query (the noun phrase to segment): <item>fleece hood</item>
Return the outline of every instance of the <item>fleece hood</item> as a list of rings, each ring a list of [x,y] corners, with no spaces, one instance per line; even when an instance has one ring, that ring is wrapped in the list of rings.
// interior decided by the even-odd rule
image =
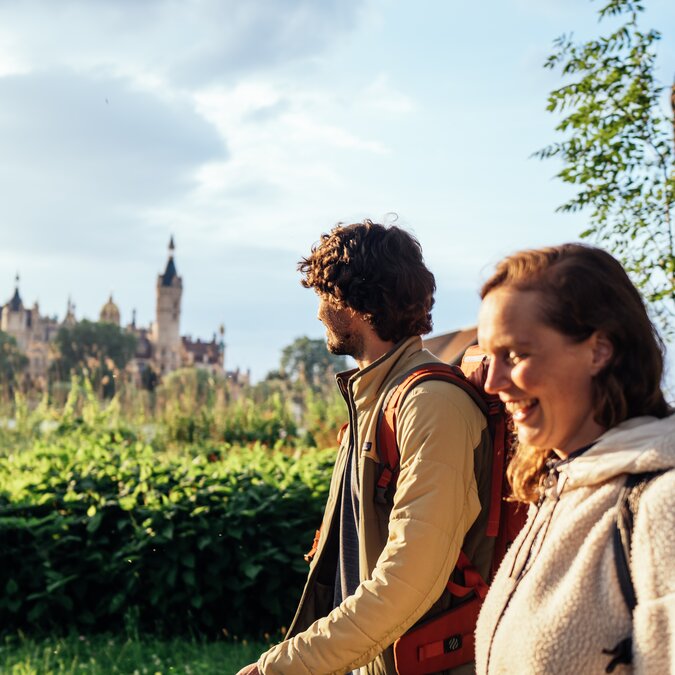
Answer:
[[[608,481],[620,474],[630,474],[672,469],[675,465],[675,414],[662,419],[651,417],[638,417],[627,420],[606,432],[597,441],[587,452],[571,461],[560,466],[559,471],[567,476],[567,488],[595,485]]]

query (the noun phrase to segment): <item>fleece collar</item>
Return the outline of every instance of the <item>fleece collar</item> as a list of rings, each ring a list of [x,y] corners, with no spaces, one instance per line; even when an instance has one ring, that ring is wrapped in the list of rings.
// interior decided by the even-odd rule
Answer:
[[[675,465],[675,415],[661,419],[650,417],[638,417],[627,420],[604,433],[589,450],[569,463],[560,466],[559,471],[567,476],[567,484],[568,488],[594,485],[608,481],[619,475],[672,469]]]

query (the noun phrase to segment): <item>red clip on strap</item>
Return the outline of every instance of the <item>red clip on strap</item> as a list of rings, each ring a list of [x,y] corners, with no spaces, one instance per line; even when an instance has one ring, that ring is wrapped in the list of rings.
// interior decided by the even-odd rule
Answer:
[[[460,551],[456,567],[464,576],[465,587],[448,580],[447,587],[448,591],[456,597],[463,598],[473,592],[483,600],[488,593],[488,586],[464,552]]]

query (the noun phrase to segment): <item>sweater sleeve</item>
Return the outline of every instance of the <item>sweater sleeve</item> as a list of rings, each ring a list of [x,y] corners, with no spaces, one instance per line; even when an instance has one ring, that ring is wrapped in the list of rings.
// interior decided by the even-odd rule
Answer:
[[[635,672],[639,674],[675,672],[675,563],[675,470],[672,470],[652,482],[642,495],[635,524],[633,544],[631,555],[631,572],[633,576],[637,600],[633,615],[633,648]]]
[[[271,649],[260,657],[258,665],[263,675],[314,675],[345,672],[367,664],[415,623],[439,597],[457,558],[465,534],[477,516],[480,509],[473,469],[473,453],[485,424],[483,416],[465,393],[449,383],[430,381],[416,387],[406,399],[398,418],[398,439],[401,456],[400,472],[389,522],[388,540],[370,578],[361,583],[355,593],[327,616],[318,620],[305,631]]]

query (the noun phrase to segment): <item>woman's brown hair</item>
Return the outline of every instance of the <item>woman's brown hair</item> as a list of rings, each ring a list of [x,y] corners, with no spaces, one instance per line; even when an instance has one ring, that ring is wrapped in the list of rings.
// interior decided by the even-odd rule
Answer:
[[[560,246],[522,251],[503,259],[481,290],[482,299],[496,288],[508,287],[523,291],[536,291],[540,295],[541,318],[546,324],[579,343],[601,330],[613,344],[613,355],[609,364],[593,378],[592,388],[594,420],[608,430],[628,418],[643,415],[666,417],[671,412],[661,390],[663,367],[663,344],[647,314],[642,298],[619,262],[603,249],[579,244],[565,244]],[[538,501],[547,458],[551,455],[551,449],[518,446],[511,461],[507,473],[515,498],[524,501]]]

